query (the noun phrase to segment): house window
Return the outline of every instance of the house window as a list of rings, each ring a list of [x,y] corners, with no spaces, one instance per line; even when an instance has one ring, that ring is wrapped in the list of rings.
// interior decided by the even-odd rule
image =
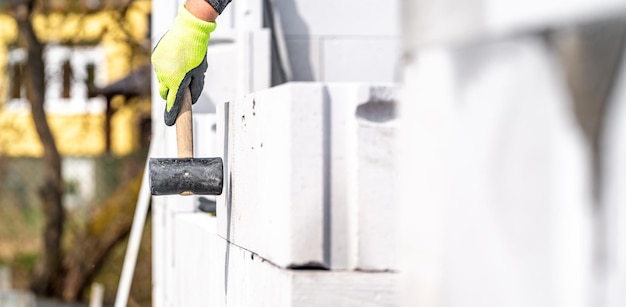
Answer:
[[[23,77],[24,69],[24,64],[21,62],[16,62],[9,65],[10,87],[10,99],[18,99],[22,98]]]
[[[92,98],[96,96],[95,93],[95,64],[93,63],[88,63],[85,68],[86,72],[85,84],[87,88],[88,96],[88,98]]]
[[[9,79],[8,98],[9,101],[14,100],[20,100],[25,98],[25,92],[26,56],[26,51],[20,48],[10,49],[8,56],[6,75],[7,75]]]
[[[71,64],[69,60],[67,60],[63,63],[62,68],[62,90],[61,97],[64,98],[71,98],[72,69]]]

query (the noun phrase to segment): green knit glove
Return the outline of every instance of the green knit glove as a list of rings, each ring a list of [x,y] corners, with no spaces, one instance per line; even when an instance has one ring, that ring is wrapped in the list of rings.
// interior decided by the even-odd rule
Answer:
[[[151,59],[159,84],[159,92],[161,97],[166,100],[165,117],[164,115],[166,125],[170,126],[174,124],[181,107],[185,88],[189,87],[193,104],[198,100],[204,85],[204,74],[207,68],[206,55],[207,47],[211,32],[216,28],[215,22],[207,22],[193,16],[185,7],[181,5],[174,23],[157,44],[153,51]]]

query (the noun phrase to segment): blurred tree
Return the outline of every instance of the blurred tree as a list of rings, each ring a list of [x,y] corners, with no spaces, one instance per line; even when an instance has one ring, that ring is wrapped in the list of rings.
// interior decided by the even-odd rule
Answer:
[[[42,255],[35,269],[31,284],[32,290],[39,294],[52,295],[62,286],[59,280],[62,275],[62,261],[61,238],[65,216],[62,201],[63,189],[63,182],[61,174],[61,158],[44,113],[45,89],[43,54],[43,45],[36,36],[30,19],[35,0],[28,1],[15,1],[12,11],[18,26],[18,45],[24,49],[27,53],[25,76],[26,94],[31,106],[31,112],[35,126],[44,150],[43,157],[45,163],[44,176],[44,183],[40,191],[40,195],[46,220],[44,228],[44,249]]]
[[[32,22],[33,12],[47,12],[54,3],[66,8],[79,8],[82,3],[87,5],[87,9],[94,10],[88,6],[95,1],[68,0],[64,1],[29,0],[0,0],[0,10],[8,11],[14,18],[18,27],[18,39],[16,44],[27,53],[23,75],[26,88],[26,97],[30,104],[32,117],[36,131],[43,146],[44,173],[45,179],[39,194],[42,201],[45,218],[43,233],[43,249],[31,279],[31,289],[39,295],[57,297],[69,301],[77,300],[114,246],[129,233],[142,175],[140,171],[131,184],[123,184],[115,191],[89,216],[87,226],[78,233],[67,251],[62,249],[62,239],[65,220],[65,213],[63,203],[64,186],[61,170],[62,161],[44,111],[45,93],[45,64],[43,59],[44,45],[37,37]],[[120,13],[115,21],[118,29],[127,34],[121,36],[135,52],[149,54],[149,43],[139,39],[133,41],[133,35],[128,34],[122,24],[124,14],[134,0],[116,2],[122,3]]]

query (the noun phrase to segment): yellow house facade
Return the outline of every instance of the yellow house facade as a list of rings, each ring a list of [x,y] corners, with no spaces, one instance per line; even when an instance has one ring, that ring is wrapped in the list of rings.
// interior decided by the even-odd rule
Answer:
[[[112,7],[89,11],[35,13],[32,20],[37,37],[45,44],[44,59],[46,67],[46,99],[45,106],[48,122],[54,135],[58,149],[64,156],[96,156],[107,152],[106,120],[107,107],[110,113],[110,152],[117,155],[125,155],[142,148],[142,121],[150,117],[150,97],[125,98],[120,96],[113,97],[93,96],[90,90],[92,86],[100,88],[123,78],[136,69],[149,64],[150,43],[149,34],[151,4],[150,0],[134,0],[126,7]],[[37,157],[42,155],[43,150],[35,130],[21,80],[25,52],[16,46],[17,26],[10,15],[0,13],[0,93],[0,155]]]

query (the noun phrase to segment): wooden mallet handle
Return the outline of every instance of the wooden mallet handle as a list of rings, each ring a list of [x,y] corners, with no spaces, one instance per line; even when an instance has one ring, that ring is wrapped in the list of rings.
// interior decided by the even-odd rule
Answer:
[[[191,96],[189,88],[185,88],[183,100],[181,107],[176,120],[176,131],[177,143],[178,157],[179,159],[186,158],[193,158],[193,129],[192,106]]]

